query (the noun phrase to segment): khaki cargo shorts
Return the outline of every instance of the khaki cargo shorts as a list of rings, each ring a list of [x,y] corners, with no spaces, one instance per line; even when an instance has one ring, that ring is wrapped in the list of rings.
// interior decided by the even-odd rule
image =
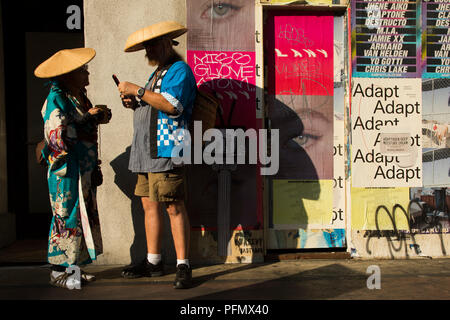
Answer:
[[[135,190],[135,195],[141,197],[149,197],[150,201],[161,202],[171,202],[184,201],[186,193],[185,186],[186,188],[185,179],[185,169],[182,167],[168,171],[159,173],[139,173]]]

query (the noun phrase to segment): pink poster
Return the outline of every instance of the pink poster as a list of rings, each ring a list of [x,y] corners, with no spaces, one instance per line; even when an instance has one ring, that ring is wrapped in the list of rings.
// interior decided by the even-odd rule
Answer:
[[[333,68],[333,16],[319,16],[313,15],[300,17],[296,16],[282,15],[284,16],[273,16],[269,21],[268,36],[269,42],[267,56],[269,64],[275,66],[275,73],[270,75],[269,82],[270,94],[283,95],[333,96],[334,83]]]
[[[221,101],[222,110],[219,115],[216,123],[218,127],[226,127],[231,128],[236,127],[247,128],[255,128],[256,122],[256,95],[255,52],[250,52],[187,51],[187,57],[188,63],[191,67],[197,82],[199,89],[215,94]]]

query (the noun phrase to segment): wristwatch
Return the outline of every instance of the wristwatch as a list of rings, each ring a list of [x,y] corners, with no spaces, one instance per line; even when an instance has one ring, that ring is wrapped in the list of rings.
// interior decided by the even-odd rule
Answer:
[[[142,99],[143,95],[144,97],[145,91],[146,89],[142,87],[138,89],[137,92],[137,97],[140,99]]]

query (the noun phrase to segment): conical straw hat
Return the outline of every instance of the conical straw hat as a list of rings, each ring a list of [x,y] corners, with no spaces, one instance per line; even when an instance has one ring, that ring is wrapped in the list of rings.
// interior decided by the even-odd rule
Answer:
[[[95,49],[89,48],[77,48],[75,49],[69,49],[61,50],[56,53],[37,67],[34,72],[35,76],[41,78],[51,78],[65,74],[66,74],[79,68],[91,61],[95,57],[96,53]]]
[[[125,47],[124,52],[132,52],[144,49],[143,43],[150,40],[163,36],[173,39],[178,37],[187,32],[187,28],[176,22],[172,21],[164,21],[144,28],[137,31],[131,34],[128,38]]]

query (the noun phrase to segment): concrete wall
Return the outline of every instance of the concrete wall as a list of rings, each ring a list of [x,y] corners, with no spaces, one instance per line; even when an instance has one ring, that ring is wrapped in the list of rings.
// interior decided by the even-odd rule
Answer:
[[[136,178],[128,169],[129,152],[127,148],[131,145],[133,128],[132,121],[132,112],[122,107],[118,92],[111,75],[116,74],[121,81],[130,81],[144,86],[153,69],[146,63],[145,52],[127,53],[123,51],[127,37],[134,31],[160,21],[173,20],[185,25],[186,21],[185,0],[165,0],[163,6],[160,0],[135,0],[131,1],[113,0],[84,0],[85,29],[85,46],[94,48],[97,52],[97,56],[89,65],[91,85],[86,89],[93,104],[106,104],[112,109],[113,115],[111,123],[101,127],[100,157],[103,162],[102,169],[105,181],[98,191],[98,203],[103,237],[104,253],[98,260],[98,264],[127,264],[132,260],[138,260],[146,255],[143,213],[139,200],[133,194]],[[167,219],[166,218],[163,255],[167,263],[176,260]],[[186,50],[186,36],[181,36],[178,50],[184,57]]]
[[[15,239],[15,216],[9,213],[8,214],[7,189],[7,160],[6,153],[7,155],[5,110],[4,65],[3,36],[3,30],[1,18],[0,19],[0,248],[11,244]],[[1,7],[0,9],[0,18],[1,16]]]
[[[399,236],[386,232],[378,234],[368,231],[351,230],[353,246],[358,256],[365,259],[412,259],[417,258],[421,259],[426,258],[448,258],[450,253],[450,234],[400,234]]]

